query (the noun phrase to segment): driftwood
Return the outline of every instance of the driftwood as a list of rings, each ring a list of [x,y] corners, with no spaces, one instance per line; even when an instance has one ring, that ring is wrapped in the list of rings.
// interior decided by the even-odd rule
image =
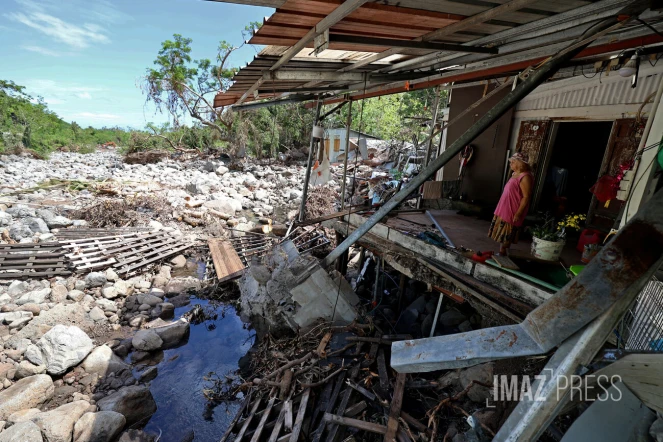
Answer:
[[[128,164],[152,164],[160,162],[163,159],[169,156],[169,152],[162,150],[148,150],[137,152],[129,153],[124,156],[124,162]]]

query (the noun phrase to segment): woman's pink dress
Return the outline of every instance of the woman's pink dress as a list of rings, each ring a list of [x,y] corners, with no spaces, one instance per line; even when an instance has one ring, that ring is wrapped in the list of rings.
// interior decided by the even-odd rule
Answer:
[[[519,176],[510,178],[505,187],[494,214],[499,217],[504,221],[516,227],[522,226],[525,217],[526,217],[529,207],[526,207],[518,222],[514,223],[513,218],[520,206],[523,196],[520,184],[522,180],[526,175],[532,177],[531,172],[525,172]]]

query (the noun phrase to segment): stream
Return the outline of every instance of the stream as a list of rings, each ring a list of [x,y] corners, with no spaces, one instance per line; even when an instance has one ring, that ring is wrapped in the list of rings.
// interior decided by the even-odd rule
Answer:
[[[165,350],[162,359],[157,363],[158,375],[151,383],[150,389],[159,408],[145,427],[145,431],[157,435],[161,433],[160,442],[201,441],[210,441],[219,440],[238,410],[241,401],[227,402],[211,407],[202,392],[206,384],[204,377],[212,371],[221,376],[239,369],[239,361],[253,345],[255,332],[242,322],[234,308],[220,305],[213,308],[218,315],[217,319],[209,319],[199,324],[191,323],[189,340],[179,347]],[[210,305],[208,301],[194,298],[190,305],[175,309],[175,319],[179,318],[198,304],[204,307]],[[135,370],[137,377],[141,371]]]

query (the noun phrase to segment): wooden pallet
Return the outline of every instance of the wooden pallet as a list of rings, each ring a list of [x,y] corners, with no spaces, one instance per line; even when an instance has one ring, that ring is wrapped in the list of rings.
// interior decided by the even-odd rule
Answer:
[[[57,243],[45,243],[43,244],[0,244],[0,279],[43,278],[50,278],[56,276],[70,276],[72,272],[69,268],[64,249]]]
[[[508,256],[493,255],[492,258],[500,267],[507,269],[513,270],[517,270],[519,269],[518,265],[513,262]]]
[[[129,276],[134,274],[141,268],[172,256],[189,248],[192,245],[180,239],[173,238],[169,232],[136,232],[122,235],[72,240],[63,243],[63,247],[68,251],[67,255],[78,272],[84,272],[112,267],[118,275]]]
[[[113,236],[119,236],[131,233],[144,232],[149,232],[151,228],[143,227],[111,228],[91,228],[78,227],[72,228],[56,229],[52,230],[57,239],[63,241],[89,238],[93,238]]]

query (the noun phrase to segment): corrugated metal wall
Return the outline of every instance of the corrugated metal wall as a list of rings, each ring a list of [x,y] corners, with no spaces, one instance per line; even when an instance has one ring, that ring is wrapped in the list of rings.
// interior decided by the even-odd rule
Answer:
[[[516,108],[517,113],[523,111],[562,109],[597,106],[606,106],[640,104],[651,94],[655,92],[663,72],[663,62],[658,63],[654,68],[645,60],[642,65],[639,80],[636,88],[631,88],[631,79],[620,77],[617,72],[612,72],[609,77],[597,75],[591,78],[576,77],[547,84],[537,89],[518,104]]]

